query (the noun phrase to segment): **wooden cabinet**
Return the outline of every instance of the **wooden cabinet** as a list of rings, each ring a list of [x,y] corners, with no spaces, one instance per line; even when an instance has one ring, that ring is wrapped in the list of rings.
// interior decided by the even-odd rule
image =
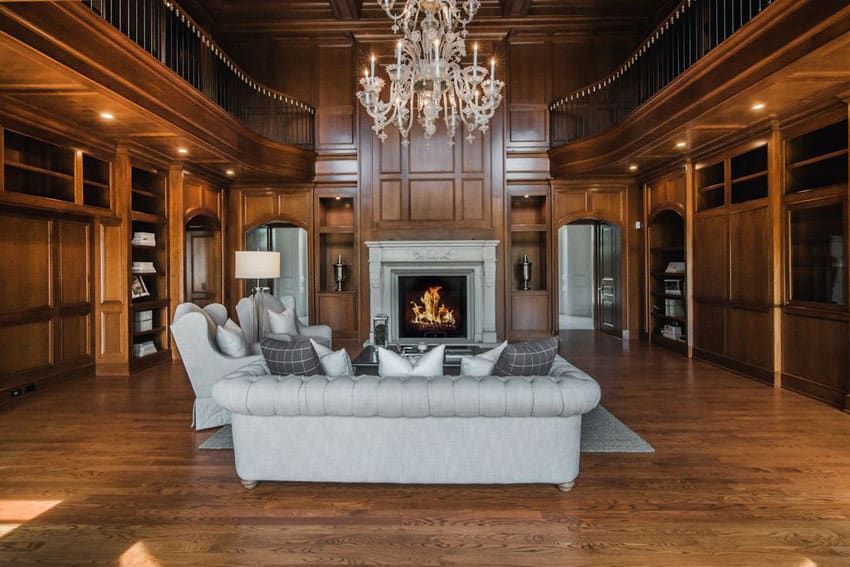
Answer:
[[[131,173],[130,248],[129,284],[130,326],[130,371],[136,370],[170,358],[168,326],[169,309],[167,212],[167,177],[162,173],[134,166]]]
[[[94,217],[111,217],[111,163],[63,144],[8,129],[1,129],[0,135],[0,256],[6,264],[0,272],[0,397],[4,400],[34,390],[39,383],[60,374],[90,366],[94,363],[95,332],[94,301],[96,281],[93,265]]]
[[[357,209],[356,188],[317,188],[315,193],[316,207],[316,230],[315,243],[316,253],[315,280],[318,284],[316,298],[317,322],[328,325],[333,329],[335,345],[356,349],[359,345],[358,320],[359,295],[357,288],[359,281],[359,252],[357,234]],[[338,287],[335,275],[335,266],[338,262],[343,264],[343,282]]]
[[[507,333],[509,339],[518,340],[548,336],[552,334],[550,274],[549,260],[551,256],[550,231],[550,205],[548,187],[543,188],[515,187],[510,192],[508,213],[509,244],[507,248],[506,275],[510,306]],[[529,284],[525,290],[522,263],[525,258],[531,263]]]
[[[36,389],[37,384],[60,374],[92,365],[94,344],[92,244],[92,220],[69,219],[41,213],[37,214],[0,210],[0,256],[4,263],[0,276],[0,357],[0,402]]]
[[[695,354],[745,373],[764,382],[773,383],[775,326],[771,311],[774,307],[772,291],[773,234],[769,200],[771,176],[768,165],[770,152],[779,150],[763,140],[754,140],[707,159],[695,167],[694,175],[693,268],[694,335],[693,340]]]
[[[848,121],[828,116],[808,122],[798,129],[792,128],[786,133],[785,155],[786,180],[784,202],[785,242],[785,304],[782,311],[782,383],[784,387],[803,393],[844,409],[850,409],[850,312],[848,308]]]

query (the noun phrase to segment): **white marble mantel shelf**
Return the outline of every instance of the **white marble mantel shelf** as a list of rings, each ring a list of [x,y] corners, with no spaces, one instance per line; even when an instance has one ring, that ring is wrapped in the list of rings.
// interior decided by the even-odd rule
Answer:
[[[471,295],[468,299],[471,306],[471,339],[477,343],[496,343],[496,333],[495,310],[496,252],[499,240],[419,240],[414,241],[369,241],[365,243],[369,251],[370,303],[370,319],[378,314],[389,314],[392,319],[396,314],[393,279],[393,275],[407,272],[427,270],[439,275],[439,270],[461,270],[469,274],[471,281]],[[398,336],[398,325],[390,324],[390,341],[396,341]]]

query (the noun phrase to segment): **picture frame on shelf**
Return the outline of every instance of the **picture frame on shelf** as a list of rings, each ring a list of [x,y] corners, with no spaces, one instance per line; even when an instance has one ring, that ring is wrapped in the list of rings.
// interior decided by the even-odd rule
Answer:
[[[134,275],[131,284],[131,298],[134,299],[145,297],[149,297],[150,294],[147,288],[143,279],[140,275]]]

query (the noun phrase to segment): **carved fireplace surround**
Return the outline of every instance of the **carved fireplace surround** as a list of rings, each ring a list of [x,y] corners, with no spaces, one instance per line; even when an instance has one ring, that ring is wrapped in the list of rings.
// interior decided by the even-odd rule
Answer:
[[[497,342],[495,317],[496,305],[495,291],[496,269],[496,248],[499,242],[494,240],[434,240],[430,241],[369,241],[365,243],[369,251],[370,298],[370,322],[376,314],[386,314],[390,316],[389,339],[393,343],[398,340],[397,275],[422,274],[445,275],[463,273],[469,278],[467,314],[469,318],[469,339],[475,343],[493,343]],[[374,340],[370,328],[370,343]]]

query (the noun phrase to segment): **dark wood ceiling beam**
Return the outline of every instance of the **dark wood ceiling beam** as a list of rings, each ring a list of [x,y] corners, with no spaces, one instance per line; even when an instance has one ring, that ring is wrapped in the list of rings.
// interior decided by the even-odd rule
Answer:
[[[532,0],[501,0],[502,11],[503,17],[518,17],[523,18],[528,15]]]
[[[358,20],[360,16],[360,11],[362,4],[362,0],[329,0],[335,18],[339,20]]]

